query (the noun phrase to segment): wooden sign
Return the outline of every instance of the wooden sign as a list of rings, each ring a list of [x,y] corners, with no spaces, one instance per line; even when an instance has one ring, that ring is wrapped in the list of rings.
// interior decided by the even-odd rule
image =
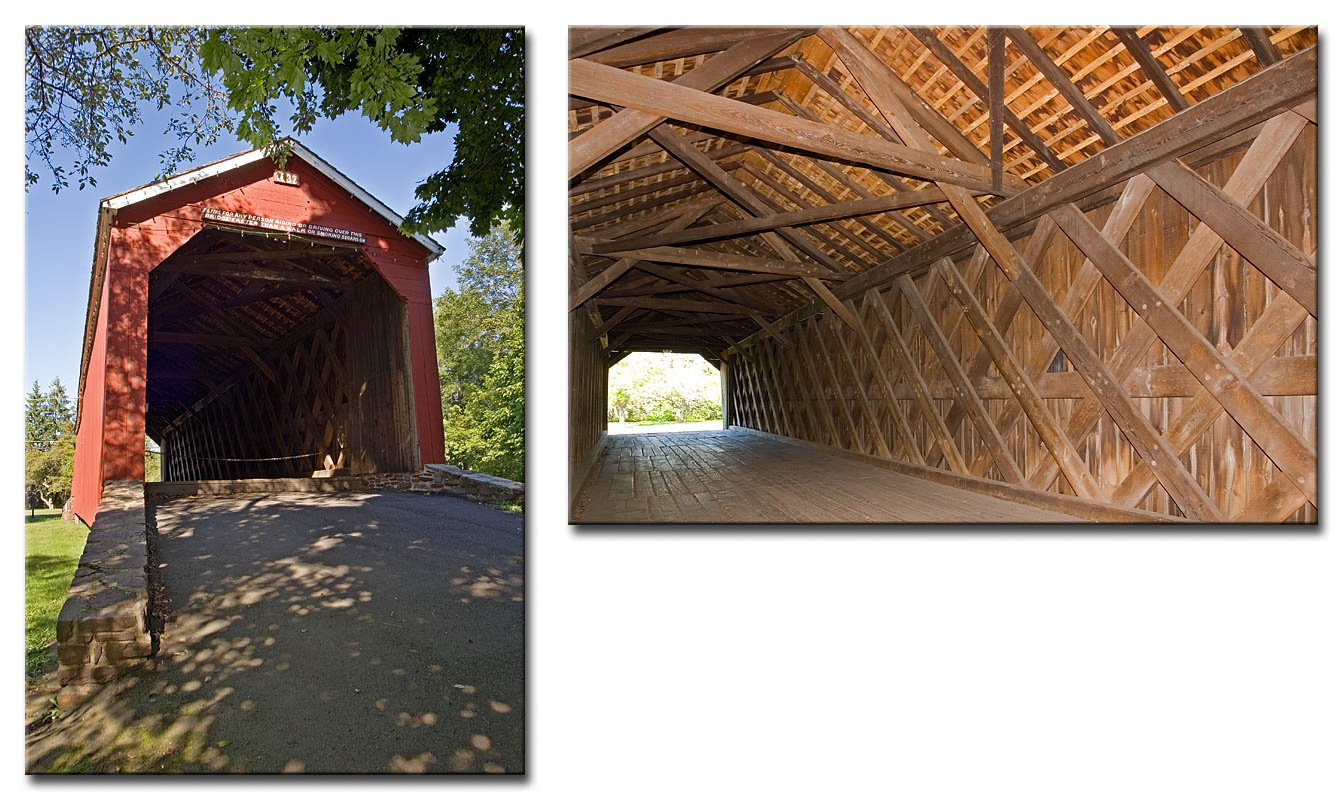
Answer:
[[[205,208],[202,215],[203,221],[214,221],[260,228],[270,230],[314,236],[361,244],[365,242],[364,235],[360,232],[301,222],[289,221],[221,209]]]

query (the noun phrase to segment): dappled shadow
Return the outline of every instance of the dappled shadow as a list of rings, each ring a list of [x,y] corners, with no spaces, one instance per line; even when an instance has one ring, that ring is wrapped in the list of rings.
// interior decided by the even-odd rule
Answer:
[[[293,495],[193,498],[162,504],[157,512],[166,622],[158,658],[29,740],[29,769],[34,771],[417,772],[519,772],[523,769],[522,518],[454,498],[393,494]]]

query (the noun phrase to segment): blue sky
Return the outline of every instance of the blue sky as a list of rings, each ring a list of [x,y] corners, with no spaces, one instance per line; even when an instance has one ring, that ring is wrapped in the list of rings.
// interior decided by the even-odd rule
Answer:
[[[72,187],[52,194],[47,174],[27,192],[25,212],[26,297],[24,390],[37,380],[44,389],[58,375],[73,399],[77,387],[97,210],[101,198],[150,182],[159,171],[159,156],[176,138],[162,134],[169,116],[149,111],[128,145],[113,147],[111,164],[95,173],[98,185],[81,191]],[[311,132],[299,139],[308,147],[398,213],[405,214],[415,204],[414,187],[427,176],[449,165],[454,152],[455,126],[410,145],[397,144],[364,117],[349,112],[336,120],[319,120]],[[431,234],[447,251],[430,265],[430,284],[435,298],[448,286],[456,286],[454,267],[466,257],[468,233],[464,218],[455,228]],[[250,148],[226,132],[213,146],[199,150],[192,164],[179,167],[179,171]],[[65,156],[57,162],[68,167],[74,160]],[[283,107],[277,121],[285,120]]]

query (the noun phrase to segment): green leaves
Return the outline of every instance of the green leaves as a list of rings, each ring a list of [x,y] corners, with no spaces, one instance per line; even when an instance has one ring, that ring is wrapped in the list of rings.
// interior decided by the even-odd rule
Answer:
[[[495,223],[506,222],[520,243],[524,229],[524,36],[521,28],[151,28],[68,27],[27,29],[27,185],[50,175],[54,192],[69,185],[73,174],[81,187],[94,183],[93,171],[109,162],[112,141],[124,143],[142,121],[140,103],[178,110],[168,130],[182,143],[161,155],[165,175],[193,157],[192,147],[214,143],[219,132],[234,130],[240,139],[260,148],[286,136],[309,132],[317,120],[357,111],[399,143],[415,143],[424,135],[457,126],[454,159],[416,187],[417,204],[402,227],[408,235],[447,229],[465,215],[473,236],[486,237]],[[284,97],[295,107],[288,121],[276,120],[276,102]],[[62,147],[77,153],[73,165],[63,164],[55,154]]]
[[[687,354],[638,352],[630,354],[609,370],[608,422],[696,422],[722,418],[719,372],[700,356]]]
[[[296,108],[289,121],[294,133],[306,133],[320,115],[331,119],[354,109],[389,133],[395,142],[416,142],[435,118],[436,103],[419,89],[418,80],[422,69],[415,54],[394,49],[399,28],[222,28],[209,31],[201,62],[213,73],[218,73],[229,94],[229,106],[240,115],[239,135],[257,148],[279,137],[272,101],[287,97]]]
[[[177,109],[167,129],[182,143],[161,153],[164,172],[171,172],[194,155],[192,147],[214,143],[219,132],[231,129],[222,89],[202,70],[198,58],[205,34],[201,29],[162,27],[30,27],[26,31],[26,73],[25,111],[27,162],[24,176],[29,187],[41,179],[43,170],[51,176],[53,192],[69,186],[73,174],[80,188],[97,184],[92,171],[109,163],[113,141],[124,144],[143,120],[141,105]],[[73,154],[73,163],[67,164],[61,150]],[[209,58],[219,60],[222,54],[206,49]]]

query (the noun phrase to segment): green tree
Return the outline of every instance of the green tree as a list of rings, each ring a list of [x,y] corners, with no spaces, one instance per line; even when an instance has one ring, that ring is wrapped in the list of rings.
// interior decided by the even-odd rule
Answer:
[[[519,244],[506,225],[499,225],[486,237],[472,238],[467,259],[456,267],[459,285],[445,290],[435,302],[435,333],[444,406],[445,442],[448,459],[479,471],[522,480],[524,467],[524,307],[522,259]]]
[[[426,233],[451,227],[461,215],[468,218],[472,235],[486,236],[496,221],[505,221],[520,240],[524,230],[524,37],[522,28],[229,28],[55,26],[26,29],[26,181],[31,187],[49,172],[54,192],[69,186],[72,174],[81,188],[96,185],[96,168],[108,165],[113,141],[125,144],[143,122],[144,108],[174,109],[167,128],[179,140],[160,155],[162,175],[193,158],[193,147],[212,145],[222,131],[236,130],[238,138],[258,147],[269,147],[280,164],[287,155],[284,136],[309,132],[317,120],[358,111],[399,143],[417,142],[422,135],[456,127],[454,159],[416,186],[417,204],[405,219],[406,233]],[[293,103],[288,132],[282,131],[275,119],[280,98]]]
[[[27,454],[25,476],[26,488],[30,507],[36,507],[39,502],[47,508],[54,508],[63,504],[70,496],[75,447],[74,436],[66,436],[59,439],[45,450],[29,450]]]
[[[74,407],[59,377],[55,377],[45,398],[50,423],[59,435],[73,435],[75,422],[74,415]]]
[[[468,217],[472,236],[486,236],[497,221],[505,220],[520,239],[524,209],[524,40],[521,28],[408,28],[260,27],[212,29],[201,47],[202,62],[227,88],[229,106],[240,115],[237,135],[257,147],[273,145],[285,136],[276,120],[275,100],[288,99],[295,109],[288,123],[294,134],[307,133],[319,117],[331,119],[356,110],[401,143],[417,142],[422,135],[457,126],[453,163],[429,176],[415,190],[420,203],[409,212],[404,227],[407,232],[424,233],[451,227],[460,215]],[[280,160],[287,156],[282,145],[275,150]]]
[[[25,431],[26,449],[46,450],[51,440],[55,438],[55,431],[50,428],[46,397],[42,391],[38,382],[34,381],[31,389],[26,398],[25,405]]]
[[[694,354],[641,352],[629,354],[608,372],[608,422],[695,422],[720,419],[722,414],[719,373],[703,358]]]
[[[178,141],[160,154],[161,174],[170,174],[194,156],[193,146],[208,146],[231,127],[224,91],[212,77],[201,69],[197,54],[206,31],[198,28],[141,26],[125,27],[87,26],[28,27],[25,32],[25,63],[26,183],[29,187],[43,178],[38,170],[46,170],[55,193],[68,186],[73,175],[80,189],[97,184],[95,169],[109,164],[113,140],[125,144],[143,121],[143,108],[174,109],[167,128]],[[62,153],[69,153],[73,161],[66,163]]]
[[[49,508],[64,503],[70,492],[75,450],[74,414],[73,407],[58,377],[52,383],[46,393],[41,392],[39,384],[35,381],[26,399],[25,439],[25,490],[29,507],[36,507],[39,503]]]
[[[162,469],[162,455],[161,450],[157,444],[146,435],[145,440],[146,459],[145,464],[145,482],[157,482],[161,480]]]

